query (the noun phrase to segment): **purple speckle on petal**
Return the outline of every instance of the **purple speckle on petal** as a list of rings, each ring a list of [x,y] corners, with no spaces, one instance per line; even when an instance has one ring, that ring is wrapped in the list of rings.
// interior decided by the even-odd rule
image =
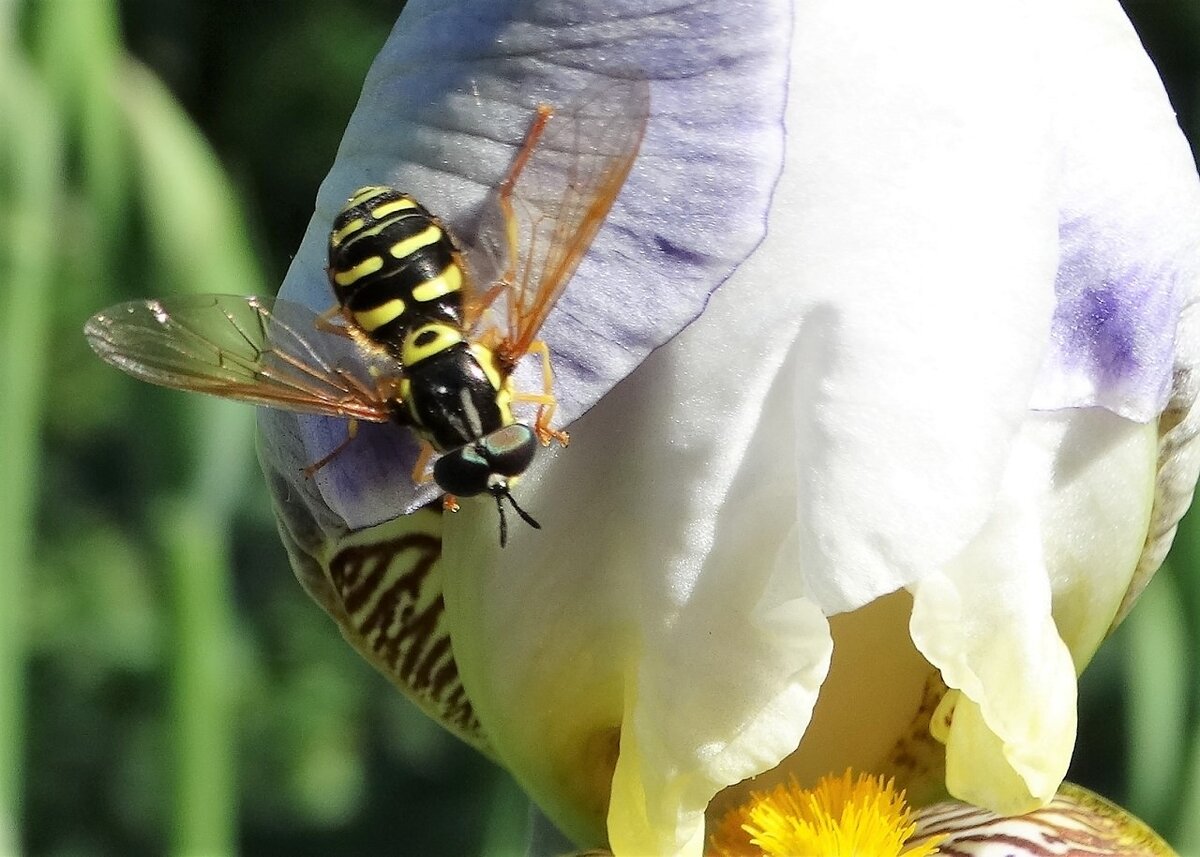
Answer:
[[[1057,302],[1051,329],[1051,348],[1032,404],[1039,409],[1099,406],[1131,419],[1146,421],[1155,417],[1165,401],[1172,367],[1176,324],[1182,300],[1175,267],[1167,263],[1153,264],[1144,259],[1135,259],[1132,249],[1092,222],[1082,218],[1064,223],[1060,229],[1061,259],[1055,285]]]
[[[681,263],[698,266],[702,265],[706,261],[706,256],[696,251],[673,242],[665,236],[659,235],[654,237],[654,243],[656,248],[669,258]]]
[[[1090,349],[1090,357],[1097,375],[1104,381],[1112,382],[1138,369],[1137,330],[1132,313],[1122,311],[1119,287],[1105,282],[1101,287],[1084,289],[1080,302],[1082,312],[1078,333],[1081,352]]]

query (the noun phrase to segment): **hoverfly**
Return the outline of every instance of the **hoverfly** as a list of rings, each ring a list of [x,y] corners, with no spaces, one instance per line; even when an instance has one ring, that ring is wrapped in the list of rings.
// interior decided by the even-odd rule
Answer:
[[[350,421],[346,443],[354,438],[356,421],[393,422],[412,429],[424,445],[413,479],[427,482],[426,465],[435,452],[432,476],[453,510],[456,498],[489,493],[499,509],[501,545],[507,540],[504,499],[533,527],[541,526],[512,499],[511,485],[531,464],[538,443],[567,442],[566,433],[549,427],[555,406],[549,351],[537,334],[604,221],[637,156],[648,115],[648,83],[639,79],[592,85],[564,109],[540,105],[505,177],[490,194],[472,245],[459,245],[444,223],[408,195],[386,186],[368,186],[354,192],[335,219],[330,232],[328,277],[337,303],[323,315],[284,300],[224,295],[186,296],[123,303],[94,315],[84,327],[90,345],[103,359],[133,376],[155,384]],[[541,358],[544,389],[535,393],[515,391],[512,376],[519,361],[531,354]],[[516,419],[511,406],[524,403],[538,408],[533,425]],[[310,476],[345,447],[345,443],[305,470]]]

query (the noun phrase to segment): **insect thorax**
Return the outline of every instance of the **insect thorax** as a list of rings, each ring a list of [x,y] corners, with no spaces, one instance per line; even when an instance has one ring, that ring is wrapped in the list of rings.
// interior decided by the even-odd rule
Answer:
[[[333,223],[329,244],[329,279],[338,301],[366,336],[397,354],[408,331],[432,321],[463,329],[462,285],[463,277],[459,251],[439,220],[411,197],[391,188],[374,186],[361,188],[349,199]]]

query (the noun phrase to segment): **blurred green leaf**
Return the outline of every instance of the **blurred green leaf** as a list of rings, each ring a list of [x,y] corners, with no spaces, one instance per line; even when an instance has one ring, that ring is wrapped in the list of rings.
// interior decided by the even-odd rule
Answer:
[[[1130,626],[1126,641],[1126,677],[1129,699],[1128,732],[1127,736],[1130,780],[1129,803],[1138,807],[1138,815],[1156,830],[1169,831],[1175,820],[1178,797],[1177,789],[1183,762],[1177,749],[1188,741],[1188,708],[1187,631],[1184,621],[1184,607],[1169,566],[1160,570],[1155,581],[1144,593],[1129,618]]]
[[[90,221],[100,232],[92,247],[106,257],[112,254],[125,221],[128,198],[126,187],[127,162],[121,121],[114,96],[121,51],[115,4],[109,0],[39,0],[34,18],[36,62],[46,86],[58,106],[70,144],[75,151]]]
[[[1175,748],[1183,764],[1182,775],[1176,786],[1178,805],[1178,828],[1170,840],[1182,855],[1200,854],[1200,516],[1194,508],[1180,526],[1171,558],[1172,567],[1178,570],[1178,582],[1186,615],[1187,638],[1182,650],[1161,653],[1162,658],[1172,658],[1178,661],[1189,677],[1190,713],[1187,737]]]
[[[497,771],[493,779],[494,784],[491,797],[481,853],[485,857],[522,857],[526,852],[530,838],[529,832],[530,820],[530,803],[528,798],[516,783],[505,772]]]
[[[0,573],[0,853],[16,854],[24,768],[26,620],[30,574],[34,559],[34,530],[38,492],[37,475],[41,465],[40,427],[46,402],[45,364],[54,270],[54,237],[61,190],[60,138],[57,120],[43,87],[9,40],[0,41],[0,116],[21,118],[21,122],[0,122],[0,230],[7,238],[0,250],[0,283],[8,284],[0,311],[0,436],[6,445],[0,464]],[[0,17],[11,17],[11,9],[5,9]]]
[[[146,213],[150,244],[172,290],[202,293],[262,293],[266,291],[237,203],[236,194],[209,147],[167,91],[142,66],[131,62],[123,69],[122,104],[132,130],[140,173],[141,206]],[[197,502],[216,512],[218,519],[232,510],[243,487],[252,449],[253,410],[245,405],[190,396],[191,422],[202,426],[183,472],[198,480]]]
[[[166,502],[158,518],[164,561],[172,592],[171,722],[173,729],[172,752],[174,761],[172,854],[222,856],[235,853],[234,728],[233,708],[237,682],[230,643],[234,630],[228,590],[227,540],[221,536],[227,521],[222,516],[193,502]]]
[[[191,461],[180,470],[190,488],[185,499],[167,504],[168,516],[159,520],[174,597],[173,720],[177,732],[174,744],[177,762],[173,849],[176,854],[225,854],[234,852],[233,697],[234,678],[229,643],[235,633],[228,590],[228,522],[241,496],[252,450],[253,410],[230,402],[200,401],[191,407],[192,423],[200,428]],[[147,215],[148,237],[167,279],[181,290],[200,292],[261,291],[262,280],[241,219],[235,194],[211,150],[166,90],[143,67],[131,62],[124,66],[120,100],[132,131],[140,169],[141,206]]]

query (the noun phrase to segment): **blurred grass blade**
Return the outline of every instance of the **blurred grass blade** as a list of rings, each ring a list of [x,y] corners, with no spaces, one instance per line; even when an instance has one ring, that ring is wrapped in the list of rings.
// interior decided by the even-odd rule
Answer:
[[[529,843],[530,809],[529,799],[521,789],[506,772],[496,771],[483,839],[482,857],[522,857],[526,852]]]
[[[1190,635],[1185,650],[1183,663],[1190,678],[1191,709],[1193,713],[1190,723],[1191,732],[1180,746],[1180,752],[1185,766],[1176,788],[1183,793],[1179,801],[1178,828],[1172,841],[1181,855],[1200,854],[1200,520],[1194,507],[1181,526],[1170,557],[1172,568],[1181,571],[1177,579],[1189,620],[1187,624]]]
[[[149,225],[157,249],[172,254],[162,260],[177,287],[208,293],[221,284],[229,294],[263,290],[264,285],[255,253],[247,237],[247,228],[232,184],[208,143],[167,89],[142,65],[129,59],[122,67],[120,92],[121,106],[132,133],[142,185],[142,206],[151,217]]]
[[[123,71],[122,104],[133,134],[141,180],[142,207],[147,214],[149,235],[169,287],[163,291],[210,293],[263,293],[267,291],[231,183],[208,145],[166,89],[140,65],[128,61]],[[187,399],[205,426],[191,436],[200,440],[188,468],[201,501],[223,517],[229,513],[245,485],[247,473],[252,470],[253,410],[247,407],[193,396]]]
[[[1178,796],[1178,784],[1182,766],[1180,747],[1186,746],[1188,715],[1188,638],[1184,618],[1184,609],[1171,567],[1167,566],[1159,572],[1158,579],[1145,592],[1130,617],[1126,663],[1129,709],[1127,741],[1130,764],[1130,805],[1138,807],[1139,816],[1157,830],[1168,830],[1173,818]]]
[[[172,850],[179,857],[232,855],[236,853],[236,782],[234,753],[233,664],[230,633],[234,624],[228,589],[227,539],[223,532],[226,522],[188,502],[165,503],[161,515],[156,516],[155,531],[161,534],[165,569],[170,576],[172,645],[171,696],[172,747],[175,761],[174,776]]]
[[[21,0],[0,0],[0,53],[7,53],[11,51],[16,39],[15,37],[18,31],[17,12]]]
[[[32,565],[37,496],[41,463],[39,432],[46,400],[46,351],[52,304],[57,224],[62,176],[59,130],[46,92],[10,41],[0,42],[0,115],[7,118],[0,126],[0,227],[6,239],[0,251],[0,279],[7,297],[0,309],[0,404],[0,432],[5,452],[0,458],[0,626],[0,854],[18,854],[23,758],[26,651],[27,588]]]
[[[234,725],[230,701],[236,681],[231,647],[236,635],[228,583],[231,573],[228,563],[230,520],[249,478],[258,478],[252,462],[253,409],[227,402],[189,396],[186,403],[199,441],[184,469],[184,490],[161,522],[165,564],[171,579],[174,635],[172,682],[176,792],[173,797],[173,852],[180,855],[224,855],[235,851]],[[165,88],[141,66],[129,62],[122,71],[121,103],[132,133],[149,238],[171,291],[209,292],[261,291],[262,283],[230,183],[209,147]]]
[[[85,200],[92,213],[89,223],[98,233],[93,250],[111,257],[119,245],[115,238],[125,223],[126,188],[125,153],[120,116],[114,92],[117,83],[121,49],[116,10],[111,0],[90,0],[84,4],[72,0],[43,0],[32,7],[37,61],[43,80],[60,108],[61,117],[80,166]]]

